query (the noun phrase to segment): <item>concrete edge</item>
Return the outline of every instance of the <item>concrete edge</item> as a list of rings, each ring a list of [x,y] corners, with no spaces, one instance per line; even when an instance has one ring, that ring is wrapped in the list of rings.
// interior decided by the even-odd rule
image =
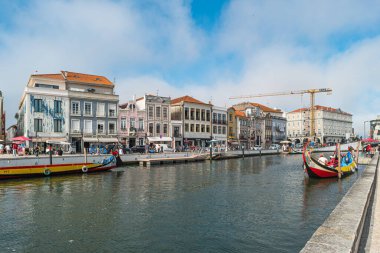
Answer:
[[[371,197],[375,188],[375,180],[377,172],[377,167],[379,156],[379,154],[376,154],[360,177],[349,190],[322,225],[318,228],[300,252],[309,252],[313,253],[328,252],[357,252],[359,245],[362,231]]]

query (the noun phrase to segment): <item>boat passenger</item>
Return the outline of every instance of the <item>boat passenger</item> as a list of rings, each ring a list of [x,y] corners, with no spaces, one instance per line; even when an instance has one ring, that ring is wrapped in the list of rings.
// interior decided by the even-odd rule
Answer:
[[[325,157],[323,156],[325,155],[321,154],[318,160],[318,162],[319,162],[324,165],[327,165],[328,161],[329,160]]]

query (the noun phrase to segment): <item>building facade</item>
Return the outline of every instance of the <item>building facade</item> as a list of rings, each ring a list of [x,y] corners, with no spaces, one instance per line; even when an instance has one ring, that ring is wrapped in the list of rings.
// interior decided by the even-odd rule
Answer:
[[[227,146],[227,109],[222,107],[213,106],[212,109],[212,138],[213,140],[217,140],[219,145],[221,145],[225,147]]]
[[[271,144],[278,143],[281,141],[286,139],[286,133],[285,129],[286,125],[286,119],[283,115],[283,112],[279,109],[274,109],[263,105],[258,103],[247,102],[243,102],[235,105],[233,107],[237,111],[244,111],[246,116],[250,119],[250,143],[254,143],[253,145],[256,145],[268,148]],[[252,144],[249,144],[251,148]]]
[[[376,119],[370,121],[370,136],[372,139],[380,141],[380,115],[378,115]]]
[[[30,146],[39,143],[46,146],[46,140],[71,142],[75,147],[77,152],[83,152],[84,146],[88,146],[92,143],[112,143],[117,142],[117,114],[118,96],[114,94],[114,84],[106,78],[102,76],[84,74],[64,71],[58,74],[40,74],[31,76],[25,89],[19,107],[19,111],[16,115],[17,120],[18,134],[31,138]]]
[[[173,115],[177,115],[172,123],[173,127],[179,127],[176,129],[182,129],[183,146],[194,146],[203,147],[207,146],[207,142],[212,139],[212,135],[211,126],[212,124],[211,119],[212,105],[205,103],[194,98],[190,96],[184,96],[171,100],[171,106],[173,107],[172,112]]]
[[[170,136],[170,120],[170,106],[171,101],[170,97],[166,97],[153,95],[144,95],[144,97],[138,98],[135,103],[137,111],[141,111],[145,112],[145,116],[144,135],[146,132],[146,138],[145,143],[164,143],[169,146],[173,146],[172,139]]]
[[[354,137],[354,134],[352,130],[352,115],[339,109],[317,105],[315,108],[315,136],[310,137],[310,126],[311,128],[310,112],[310,108],[301,108],[288,113],[287,114],[287,138],[297,143],[301,142],[301,143],[308,139],[312,139],[321,144],[328,143],[336,143],[345,141],[349,137]]]
[[[119,106],[119,125],[118,132],[119,142],[128,147],[133,147],[137,145],[144,145],[147,137],[145,129],[145,118],[146,114],[145,110],[140,110],[136,105],[136,100],[132,100],[127,103],[123,104]]]
[[[6,132],[5,119],[6,119],[5,115],[4,106],[4,100],[1,90],[0,93],[0,143],[4,144],[6,139]]]

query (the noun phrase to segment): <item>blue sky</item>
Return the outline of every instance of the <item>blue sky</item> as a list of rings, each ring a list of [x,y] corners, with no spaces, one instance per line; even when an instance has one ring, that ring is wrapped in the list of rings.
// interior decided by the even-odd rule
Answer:
[[[0,88],[5,96],[5,108],[7,112],[7,125],[14,123],[14,115],[23,90],[30,75],[36,71],[40,73],[55,73],[64,70],[103,75],[115,81],[121,102],[146,93],[157,93],[175,98],[187,94],[220,106],[228,106],[239,101],[228,100],[228,96],[327,87],[334,89],[333,96],[317,95],[317,104],[339,108],[354,115],[354,126],[360,135],[363,128],[363,121],[373,119],[379,113],[380,97],[380,12],[380,0],[354,1],[310,1],[292,0],[288,1],[274,0],[270,1],[242,0],[180,0],[162,1],[158,0],[110,1],[61,0],[51,1],[0,0]],[[287,111],[308,105],[309,98],[305,96],[287,96],[255,99],[260,103]]]

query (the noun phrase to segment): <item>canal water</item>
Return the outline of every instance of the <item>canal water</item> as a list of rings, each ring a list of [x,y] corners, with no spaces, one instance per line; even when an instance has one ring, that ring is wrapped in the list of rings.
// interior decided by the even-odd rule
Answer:
[[[300,155],[289,156],[268,156],[219,161],[162,166],[155,166],[150,168],[134,167],[123,167],[110,172],[5,181],[0,181],[0,252],[297,252],[302,249],[306,242],[325,219],[360,175],[363,169],[359,167],[359,172],[340,181],[336,179],[320,180],[308,179],[303,172]]]

